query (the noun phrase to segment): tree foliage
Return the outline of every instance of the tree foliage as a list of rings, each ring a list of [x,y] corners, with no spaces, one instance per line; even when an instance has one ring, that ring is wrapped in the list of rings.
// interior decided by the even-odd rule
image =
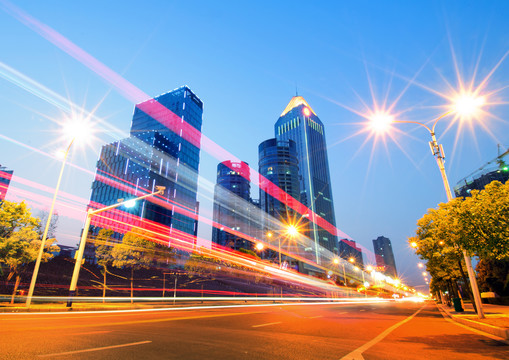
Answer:
[[[494,181],[486,186],[484,190],[473,190],[470,197],[466,198],[462,205],[461,222],[463,230],[466,236],[462,240],[461,246],[469,252],[478,256],[482,259],[509,259],[509,181],[504,184]]]
[[[127,268],[131,269],[131,276],[130,280],[131,286],[131,300],[133,297],[133,293],[134,271],[141,268],[149,268],[154,262],[156,246],[153,242],[147,239],[141,231],[135,230],[124,234],[124,235],[121,243],[115,244],[111,252],[112,262],[112,266],[119,268]]]
[[[96,238],[96,245],[98,245],[96,248],[95,255],[97,259],[97,264],[102,267],[101,271],[103,275],[103,299],[106,294],[106,283],[108,270],[108,266],[112,264],[113,260],[111,253],[113,249],[113,244],[108,243],[114,233],[112,229],[101,229],[98,234]]]
[[[40,220],[32,216],[30,210],[24,202],[19,203],[4,201],[0,205],[0,262],[6,265],[9,269],[9,273],[6,279],[7,282],[11,280],[14,275],[16,278],[13,294],[13,297],[16,292],[21,278],[22,273],[28,264],[36,260],[41,245],[40,234]],[[56,239],[48,239],[45,245],[45,249],[41,261],[46,262],[53,256],[51,252],[60,250],[57,246],[53,245]]]
[[[469,256],[478,256],[482,261],[509,260],[509,181],[505,185],[495,180],[482,191],[472,190],[471,197],[454,199],[447,203],[442,203],[435,209],[429,209],[423,217],[419,219],[415,237],[409,238],[409,243],[415,245],[417,255],[422,259],[427,260],[427,269],[434,280],[434,286],[463,277],[464,279],[462,254],[465,250]]]

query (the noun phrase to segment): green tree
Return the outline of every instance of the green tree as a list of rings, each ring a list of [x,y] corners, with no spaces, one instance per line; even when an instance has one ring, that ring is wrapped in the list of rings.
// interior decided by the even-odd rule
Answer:
[[[464,267],[464,259],[461,246],[464,242],[465,233],[462,226],[460,214],[463,212],[463,199],[457,198],[447,203],[441,203],[437,209],[428,209],[427,213],[417,222],[418,227],[416,231],[416,237],[409,238],[409,242],[416,250],[416,254],[422,259],[427,261],[427,270],[434,280],[433,287],[442,286],[442,290],[446,290],[456,296],[458,289],[458,282],[461,278],[466,285],[468,283]],[[466,286],[467,292],[470,298],[473,298],[468,286]]]
[[[131,287],[131,304],[133,301],[133,293],[134,271],[141,268],[148,268],[153,264],[155,255],[155,244],[146,238],[141,231],[132,231],[125,234],[124,235],[121,243],[115,244],[111,252],[113,266],[119,268],[129,268],[131,271],[130,283]]]
[[[102,267],[101,273],[103,274],[103,303],[106,293],[107,284],[106,286],[108,266],[112,264],[113,260],[111,253],[113,249],[113,244],[110,244],[109,242],[114,232],[110,229],[100,229],[95,241],[96,246],[95,257],[96,255],[98,265]]]
[[[482,259],[496,259],[498,260],[509,259],[509,181],[504,184],[494,181],[487,185],[483,191],[473,190],[470,197],[464,199],[462,211],[459,215],[464,235],[461,242],[460,246],[470,253],[478,256]]]
[[[39,229],[40,219],[32,217],[31,212],[24,202],[19,203],[4,201],[0,204],[0,262],[6,265],[9,272],[6,281],[6,285],[14,276],[16,280],[10,303],[13,303],[22,275],[28,264],[36,260],[41,245]],[[56,239],[49,239],[46,244],[42,259],[43,263],[47,261],[53,256],[50,252],[60,250],[57,246],[53,245]]]

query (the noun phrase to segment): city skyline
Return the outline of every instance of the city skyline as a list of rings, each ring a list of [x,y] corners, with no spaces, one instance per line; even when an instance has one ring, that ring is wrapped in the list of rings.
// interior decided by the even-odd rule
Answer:
[[[507,83],[508,64],[503,60],[508,48],[501,38],[508,28],[502,15],[508,5],[497,3],[490,6],[447,4],[360,4],[356,6],[332,5],[328,13],[319,7],[306,5],[306,12],[272,4],[269,12],[254,6],[245,15],[221,3],[214,8],[204,3],[198,11],[183,4],[166,5],[171,15],[155,15],[142,8],[106,5],[99,15],[94,6],[77,8],[72,4],[59,4],[55,14],[40,4],[22,3],[16,6],[61,34],[150,95],[154,96],[187,83],[205,102],[203,133],[224,149],[250,164],[257,164],[257,144],[270,137],[270,128],[297,87],[326,125],[334,198],[342,201],[335,204],[337,227],[368,250],[372,239],[382,233],[392,239],[398,269],[403,277],[422,282],[416,264],[418,260],[406,244],[406,238],[413,235],[417,220],[430,208],[446,200],[439,174],[427,144],[427,134],[411,125],[398,125],[395,135],[397,143],[388,138],[386,144],[362,132],[363,114],[372,109],[395,103],[394,112],[408,119],[426,122],[440,115],[448,101],[440,95],[460,86],[458,76],[467,84],[475,75],[474,87],[490,74],[490,90],[499,90]],[[0,59],[2,99],[5,126],[2,132],[2,164],[15,172],[6,199],[28,199],[35,210],[47,208],[60,162],[52,157],[54,151],[67,145],[56,135],[67,106],[86,116],[81,107],[94,114],[105,132],[96,134],[101,138],[85,151],[75,146],[71,151],[70,165],[66,170],[57,210],[69,219],[60,218],[59,239],[63,244],[76,244],[83,221],[95,164],[101,145],[127,137],[134,101],[86,67],[90,60],[77,61],[55,46],[55,38],[46,40],[28,20],[15,13],[7,2],[2,2],[2,43],[5,52]],[[485,122],[462,126],[445,119],[436,128],[445,149],[451,185],[494,157],[497,144],[508,146],[506,93],[499,91],[490,95],[488,110],[496,117],[485,117]],[[215,167],[221,155],[202,154],[200,172],[202,190],[215,182]],[[315,27],[288,29],[275,23],[288,11],[295,17],[308,15]],[[201,191],[200,198],[200,216],[212,219],[211,194]],[[188,29],[182,35],[172,34],[173,42],[167,42],[165,34],[174,29]],[[258,18],[266,19],[267,26],[258,32]],[[289,49],[297,49],[305,58],[294,57]],[[226,56],[204,57],[204,53],[222,53]],[[388,21],[395,25],[390,29],[383,27]],[[192,38],[196,47],[187,45]],[[91,18],[95,26],[88,27]],[[242,126],[228,126],[234,122]]]

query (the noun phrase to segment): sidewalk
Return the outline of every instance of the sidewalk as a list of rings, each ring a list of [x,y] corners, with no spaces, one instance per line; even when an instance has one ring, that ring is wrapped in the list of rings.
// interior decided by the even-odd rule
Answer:
[[[488,304],[483,304],[483,310],[485,315],[485,319],[479,319],[471,304],[466,302],[463,306],[465,312],[458,312],[454,311],[454,307],[450,307],[440,304],[436,305],[453,320],[469,327],[509,340],[509,306],[494,305]]]

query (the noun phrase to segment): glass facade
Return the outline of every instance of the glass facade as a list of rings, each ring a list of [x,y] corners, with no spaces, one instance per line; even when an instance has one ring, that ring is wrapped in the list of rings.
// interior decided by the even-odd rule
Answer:
[[[499,181],[502,183],[506,183],[509,179],[509,166],[508,164],[509,150],[482,166],[479,170],[460,180],[454,188],[455,196],[458,197],[469,197],[472,190],[483,190],[485,186],[494,181]]]
[[[274,138],[262,142],[259,146],[259,173],[264,177],[260,179],[260,206],[263,211],[276,218],[287,222],[294,217],[294,212],[291,206],[292,200],[300,201],[299,167],[296,143],[292,140],[278,140]],[[263,190],[267,187],[266,180],[268,180],[278,187],[290,196],[286,199],[288,205],[276,199]],[[271,229],[266,226],[267,230]]]
[[[140,202],[131,208],[109,214],[110,223],[106,220],[96,220],[95,234],[100,228],[112,228],[115,223],[121,234],[123,228],[118,228],[122,223],[136,225],[136,218],[145,219],[164,226],[158,230],[167,229],[166,241],[170,240],[172,235],[182,237],[181,232],[191,235],[185,241],[196,241],[198,204],[196,200],[200,144],[203,104],[191,91],[188,87],[182,87],[135,106],[130,135],[131,137],[103,146],[97,165],[96,177],[92,185],[90,207],[96,208],[117,203],[120,198],[131,198],[155,191],[157,185],[166,187],[163,196],[156,201],[152,198]],[[173,229],[180,230],[176,235],[172,233]]]
[[[214,200],[213,219],[216,225],[213,229],[212,236],[212,241],[217,244],[237,250],[241,248],[253,250],[253,242],[246,239],[247,235],[251,234],[253,225],[251,206],[250,189],[250,169],[248,164],[244,162],[225,161],[217,165],[217,180],[214,195]]]
[[[7,168],[0,165],[0,202],[4,200],[13,174],[13,170],[7,170]]]
[[[331,186],[324,127],[321,121],[304,99],[299,96],[294,96],[275,124],[276,140],[293,140],[296,144],[299,167],[300,195],[301,203],[310,208],[312,212],[333,226],[327,230],[317,224],[318,219],[309,219],[309,237],[315,241],[315,252],[316,263],[321,263],[320,246],[338,255],[338,239],[336,235],[336,225]]]
[[[395,261],[390,239],[380,235],[377,239],[373,240],[374,251],[377,265],[377,268],[381,271],[386,275],[397,279],[397,273]]]

